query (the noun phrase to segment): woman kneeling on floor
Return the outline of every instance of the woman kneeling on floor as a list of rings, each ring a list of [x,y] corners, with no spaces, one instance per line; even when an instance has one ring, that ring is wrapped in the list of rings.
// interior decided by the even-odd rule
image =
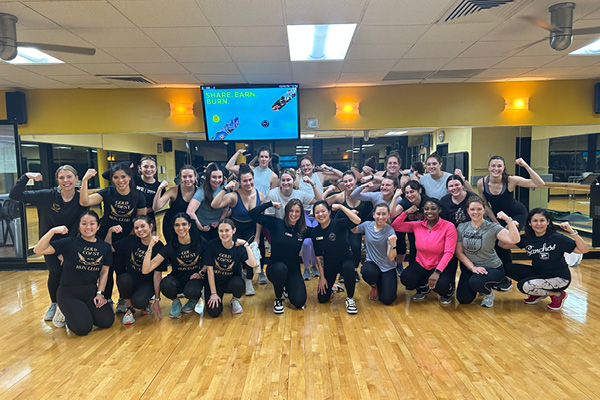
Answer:
[[[588,246],[574,229],[566,222],[561,223],[560,227],[570,235],[572,239],[556,232],[550,214],[542,208],[535,208],[528,214],[525,230],[525,234],[521,235],[519,242],[515,245],[500,243],[503,248],[520,248],[525,249],[527,255],[532,261],[532,265],[512,264],[507,271],[508,276],[518,281],[518,290],[530,296],[524,300],[525,304],[535,304],[549,295],[551,299],[548,309],[556,311],[561,309],[567,296],[566,289],[571,281],[571,274],[564,257],[564,253],[586,254],[589,250]]]

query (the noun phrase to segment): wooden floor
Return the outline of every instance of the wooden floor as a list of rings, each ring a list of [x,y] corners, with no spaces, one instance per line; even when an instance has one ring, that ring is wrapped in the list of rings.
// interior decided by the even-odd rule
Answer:
[[[346,314],[343,294],[336,294],[330,304],[316,304],[316,279],[307,283],[309,299],[305,310],[294,310],[287,304],[284,315],[272,314],[273,293],[271,284],[256,287],[257,296],[243,298],[244,314],[231,315],[227,297],[223,315],[216,319],[190,314],[176,320],[155,321],[151,315],[140,317],[133,326],[125,327],[120,323],[121,313],[110,330],[93,330],[87,337],[78,337],[41,320],[48,305],[44,271],[0,273],[0,399],[268,399],[460,399],[591,399],[600,397],[600,260],[585,260],[580,267],[572,269],[574,279],[562,312],[548,312],[546,299],[537,305],[525,306],[517,290],[497,294],[493,309],[482,308],[479,304],[440,306],[434,294],[417,304],[404,289],[399,289],[399,299],[390,307],[368,300],[368,286],[363,282],[357,285],[358,315]],[[163,301],[163,313],[168,314],[171,303]]]

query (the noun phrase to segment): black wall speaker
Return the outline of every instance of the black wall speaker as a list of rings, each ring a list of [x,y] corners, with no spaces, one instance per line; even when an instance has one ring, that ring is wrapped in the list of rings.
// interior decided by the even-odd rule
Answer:
[[[172,152],[172,140],[170,139],[163,139],[163,148],[164,152]]]
[[[600,114],[600,82],[594,85],[594,110],[596,114]]]
[[[423,146],[426,147],[431,147],[431,135],[427,134],[423,136]]]
[[[5,92],[6,106],[7,121],[11,122],[15,122],[19,124],[27,124],[26,100],[25,93],[16,91],[16,92]]]

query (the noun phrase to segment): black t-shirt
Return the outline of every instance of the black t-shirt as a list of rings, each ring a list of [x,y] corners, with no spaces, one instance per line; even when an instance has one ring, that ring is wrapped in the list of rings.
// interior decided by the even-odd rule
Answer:
[[[26,185],[29,179],[26,175],[22,175],[19,179],[9,194],[10,199],[34,205],[38,211],[39,235],[40,238],[53,227],[65,225],[69,230],[69,235],[75,236],[78,232],[77,221],[79,217],[88,208],[79,205],[79,192],[76,192],[72,200],[68,202],[64,202],[60,193],[57,188],[37,190],[38,191],[25,191]],[[54,240],[67,236],[63,235],[54,235]]]
[[[153,281],[153,274],[143,274],[142,271],[143,262],[148,246],[143,244],[140,238],[134,235],[130,235],[125,238],[114,243],[113,247],[116,252],[124,254],[126,261],[126,272],[132,275],[135,280],[140,281]],[[152,259],[156,256],[164,246],[160,241],[154,245],[152,251]],[[156,271],[166,271],[167,262],[165,261],[154,270]]]
[[[424,205],[429,198],[429,197],[425,195],[421,195],[421,201],[418,206],[418,209],[415,213],[407,214],[406,221],[420,221],[425,219],[423,209]],[[402,207],[404,211],[408,210],[413,204],[407,199],[403,198],[399,203],[401,207]]]
[[[122,233],[113,236],[113,240],[117,240],[130,234],[133,228],[132,220],[137,214],[137,209],[142,209],[146,208],[146,203],[144,197],[138,193],[136,193],[137,202],[135,202],[131,192],[127,195],[121,195],[114,186],[104,188],[96,193],[103,197],[104,213],[100,222],[100,227],[97,236],[103,239],[111,226],[121,225],[123,229]]]
[[[547,278],[556,277],[560,277],[571,280],[571,275],[568,266],[564,258],[564,253],[570,253],[576,248],[576,244],[574,240],[556,232],[551,233],[538,237],[532,237],[528,235],[521,235],[521,239],[517,246],[525,250],[527,255],[532,261],[532,266],[536,274]]]
[[[319,225],[309,230],[314,247],[316,256],[323,256],[326,263],[329,260],[336,261],[340,260],[351,259],[351,253],[347,239],[347,232],[357,225],[347,218],[337,218],[331,220],[329,225],[324,229]]]
[[[138,175],[134,175],[134,182],[138,191],[145,199],[146,207],[151,207],[153,203],[154,198],[159,186],[160,186],[160,182],[156,179],[154,183],[150,184],[143,181],[142,177]]]
[[[218,238],[208,242],[204,265],[211,266],[213,267],[214,274],[216,282],[226,280],[233,276],[241,276],[241,264],[248,259],[247,251],[244,246],[234,246],[230,249],[226,249]]]
[[[181,282],[187,282],[192,274],[199,272],[203,265],[202,259],[205,252],[205,241],[201,238],[197,238],[190,243],[185,245],[177,242],[175,247],[173,242],[169,243],[160,250],[159,254],[171,264],[172,270],[171,274]]]
[[[82,285],[93,283],[96,284],[100,274],[100,271],[104,265],[110,266],[112,263],[112,251],[109,244],[98,239],[94,242],[89,242],[79,237],[70,237],[56,240],[49,243],[55,250],[55,254],[62,254],[64,259],[62,266],[62,270],[60,284],[65,286]]]
[[[269,201],[254,208],[248,212],[249,216],[256,222],[264,226],[269,229],[271,238],[271,253],[269,266],[276,262],[282,262],[289,268],[295,266],[299,267],[298,255],[308,231],[307,229],[301,234],[296,225],[292,227],[288,227],[282,219],[267,215],[262,214],[263,211],[272,206],[272,202]]]
[[[446,220],[452,222],[456,226],[464,222],[470,221],[470,218],[467,212],[467,201],[471,196],[478,196],[472,192],[468,192],[464,200],[458,204],[455,204],[452,200],[452,195],[448,194],[444,196],[440,199],[442,206],[442,211],[440,217]]]

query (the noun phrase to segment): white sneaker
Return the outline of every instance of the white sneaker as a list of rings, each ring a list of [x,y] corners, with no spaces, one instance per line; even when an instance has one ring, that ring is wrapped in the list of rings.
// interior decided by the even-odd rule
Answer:
[[[276,314],[280,314],[284,313],[284,300],[282,299],[275,299],[274,302],[273,312]]]
[[[232,314],[239,314],[243,312],[243,309],[239,301],[239,299],[234,299],[236,298],[232,299],[230,303],[232,310]]]
[[[48,309],[44,316],[44,320],[46,321],[50,321],[54,319],[53,318],[56,312],[57,307],[57,303],[53,302]]]
[[[252,282],[252,280],[248,279],[244,279],[245,283],[245,294],[246,296],[250,296],[255,295],[255,291]]]
[[[353,298],[347,298],[346,301],[346,307],[348,314],[356,314],[357,312],[357,308],[355,302]]]
[[[135,321],[135,317],[134,319],[135,312],[130,309],[127,309],[124,316],[123,315],[122,323],[125,325],[130,325],[134,323]]]
[[[127,306],[124,300],[123,299],[119,299],[115,310],[115,313],[126,313],[127,311]]]
[[[205,306],[204,299],[202,298],[200,298],[196,304],[194,310],[195,312],[201,316],[203,315],[204,310]]]
[[[54,326],[58,328],[62,328],[65,327],[66,321],[64,314],[61,312],[60,307],[59,308],[57,305],[55,314],[52,320]]]
[[[493,307],[494,301],[494,291],[492,290],[490,294],[484,296],[480,306],[489,308]]]

